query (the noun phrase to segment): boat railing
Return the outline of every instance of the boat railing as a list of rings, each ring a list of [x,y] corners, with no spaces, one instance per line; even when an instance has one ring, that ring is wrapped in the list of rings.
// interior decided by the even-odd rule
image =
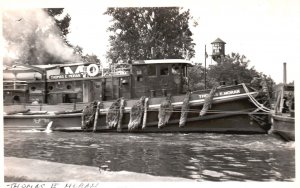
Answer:
[[[31,110],[29,111],[63,111],[78,110],[82,109],[88,104],[86,103],[80,102],[76,102],[76,109],[74,109],[74,103],[62,103],[54,104],[36,103],[6,103],[4,104],[4,108],[11,106],[24,106],[24,108],[29,109]]]
[[[6,90],[27,90],[28,86],[28,84],[24,81],[3,81],[3,89]]]

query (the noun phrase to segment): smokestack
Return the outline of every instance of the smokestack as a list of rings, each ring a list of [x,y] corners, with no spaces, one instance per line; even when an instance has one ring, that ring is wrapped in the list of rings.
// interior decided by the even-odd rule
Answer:
[[[286,68],[286,62],[284,62],[283,65],[283,83],[286,84],[287,82]]]

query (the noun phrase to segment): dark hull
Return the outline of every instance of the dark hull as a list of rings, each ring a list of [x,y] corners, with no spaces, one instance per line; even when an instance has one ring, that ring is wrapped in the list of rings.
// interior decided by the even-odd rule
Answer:
[[[168,124],[164,127],[159,129],[157,125],[158,121],[153,121],[147,124],[145,129],[140,128],[133,131],[128,131],[126,121],[122,126],[122,132],[148,133],[159,132],[165,133],[170,132],[179,132],[183,133],[196,132],[200,132],[241,133],[266,133],[266,129],[265,129],[259,124],[255,121],[251,120],[247,114],[220,114],[204,117],[199,117],[189,118],[185,126],[180,128],[178,125],[178,119],[170,120]],[[81,114],[71,114],[67,115],[64,115],[52,117],[24,117],[4,118],[4,124],[6,129],[27,130],[30,129],[45,130],[49,122],[53,121],[53,125],[52,130],[59,131],[82,131],[81,126],[79,122],[81,122]],[[97,124],[97,132],[117,132],[117,129],[109,129],[102,120]],[[126,114],[125,113],[125,117],[130,115]],[[86,131],[93,131],[90,129]],[[102,119],[102,117],[98,118]]]
[[[195,132],[218,132],[223,133],[227,132],[234,133],[266,133],[268,129],[268,125],[261,125],[248,115],[248,114],[257,108],[249,101],[249,99],[240,85],[228,88],[220,89],[219,94],[224,94],[224,91],[231,90],[235,90],[240,89],[239,93],[228,95],[215,97],[212,106],[212,111],[203,116],[199,116],[199,113],[203,106],[205,100],[200,96],[206,92],[193,93],[191,96],[190,105],[190,112],[188,114],[186,123],[184,127],[179,127],[180,111],[184,97],[184,95],[173,97],[172,104],[175,110],[172,114],[170,119],[167,125],[161,128],[158,128],[158,107],[165,98],[151,98],[149,102],[149,110],[147,114],[147,122],[146,126],[143,130],[141,124],[138,129],[129,132],[131,132],[141,133],[160,132],[180,132],[184,133]],[[20,114],[10,115],[4,115],[4,127],[7,129],[37,129],[44,130],[51,121],[52,123],[52,130],[61,131],[81,131],[81,113],[61,114],[32,115],[24,115]],[[106,125],[106,115],[108,107],[110,106],[112,102],[104,102],[104,107],[100,110],[100,114],[97,121],[96,132],[117,132],[117,128],[108,128]],[[128,132],[127,126],[130,119],[130,109],[137,100],[128,100],[126,102],[125,111],[122,120],[122,125],[118,132]],[[49,109],[60,109],[67,106],[52,106],[50,105],[43,107],[43,110],[50,111]],[[92,131],[94,127],[90,127],[87,131]],[[255,92],[252,93],[254,96]]]
[[[281,115],[274,115],[272,116],[273,120],[272,131],[275,133],[279,134],[281,136],[286,140],[291,141],[295,141],[295,118],[291,117],[289,117]]]

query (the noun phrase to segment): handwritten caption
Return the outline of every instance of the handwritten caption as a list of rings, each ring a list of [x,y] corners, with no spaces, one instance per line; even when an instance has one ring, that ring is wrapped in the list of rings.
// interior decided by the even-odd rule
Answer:
[[[6,187],[7,188],[99,188],[100,186],[100,184],[98,183],[5,183]]]

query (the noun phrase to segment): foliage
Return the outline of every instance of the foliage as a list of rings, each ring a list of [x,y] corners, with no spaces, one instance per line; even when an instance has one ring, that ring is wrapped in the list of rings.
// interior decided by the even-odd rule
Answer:
[[[83,48],[77,45],[73,47],[74,51],[74,53],[73,51],[74,55],[77,55],[75,56],[81,57],[81,61],[88,63],[100,64],[101,61],[100,60],[97,56],[98,55],[91,54],[93,55],[86,54],[85,56],[83,53]]]
[[[243,55],[241,55],[237,53],[230,53],[232,54],[226,56],[222,58],[220,62],[215,65],[210,65],[208,71],[208,73],[209,85],[213,85],[218,83],[222,81],[229,84],[233,84],[236,81],[240,83],[248,83],[252,80],[253,76],[257,76],[258,72],[252,66],[249,70],[248,65],[250,61]]]
[[[109,40],[110,40],[111,47],[107,54],[108,58],[114,63],[120,60],[127,61],[131,60],[146,59],[177,58],[193,57],[195,52],[194,49],[194,44],[191,37],[192,35],[188,23],[191,17],[188,9],[186,12],[182,8],[174,7],[145,7],[143,8],[108,8],[105,14],[109,15],[113,17],[113,25],[107,29],[112,33]]]
[[[196,64],[194,67],[190,68],[188,68],[188,72],[189,88],[191,90],[197,90],[204,89],[204,66],[203,68],[202,64]]]
[[[99,64],[100,64],[100,61],[96,55],[92,54],[93,55],[85,54],[87,55],[83,56],[83,61],[88,63]]]
[[[58,19],[58,18],[63,12],[64,8],[47,8],[43,9],[48,13],[49,16],[53,17],[55,22],[57,26],[61,32],[61,35],[68,44],[66,37],[69,32],[70,32],[69,29],[71,18],[69,14],[65,15],[62,19]]]
[[[248,65],[250,61],[245,56],[238,53],[232,53],[221,58],[221,61],[213,65],[210,65],[207,69],[207,88],[211,88],[216,85],[220,85],[220,82],[225,82],[225,84],[229,85],[237,83],[250,83],[254,77],[265,77],[270,89],[274,82],[273,82],[272,78],[265,75],[256,71],[254,67],[249,68]],[[204,68],[201,64],[196,66],[189,70],[189,81],[190,89],[194,90],[195,89],[204,89]]]

